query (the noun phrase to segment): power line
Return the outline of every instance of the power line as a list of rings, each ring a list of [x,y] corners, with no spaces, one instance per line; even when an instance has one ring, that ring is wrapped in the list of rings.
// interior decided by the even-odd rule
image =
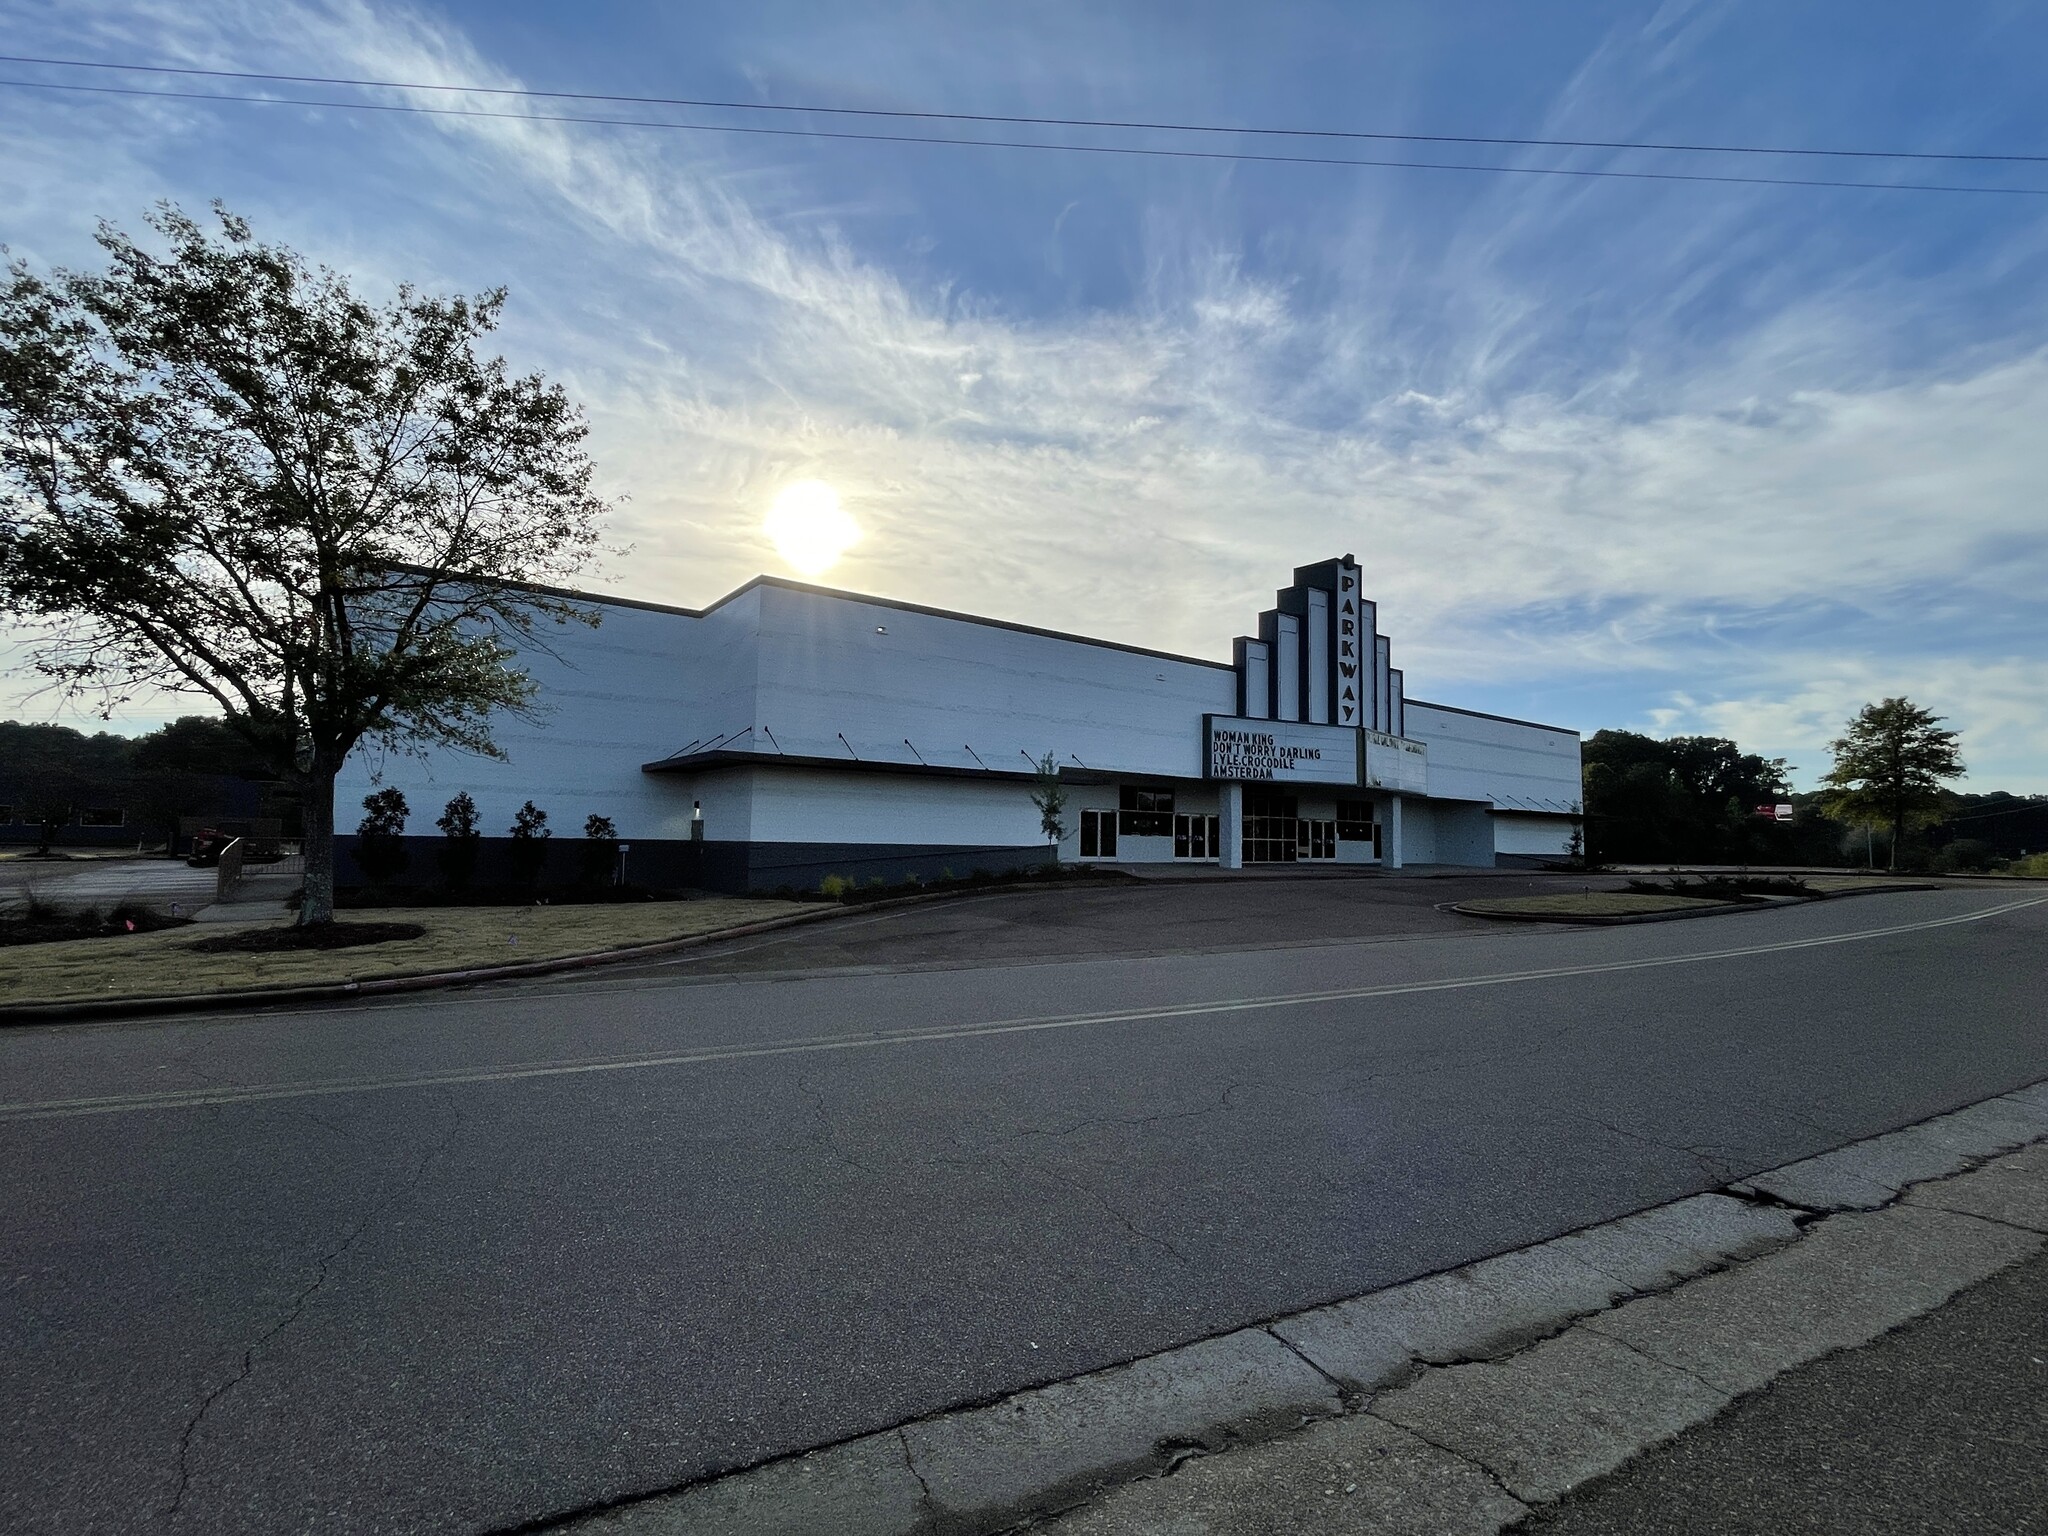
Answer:
[[[749,102],[704,98],[678,98],[316,76],[22,56],[0,55],[0,62],[268,82],[506,96],[531,99],[585,101],[761,112],[834,115],[1023,126],[1095,128],[1099,129],[1517,147],[1608,149],[1612,150],[1992,163],[2048,163],[2048,154],[2007,154],[1562,139],[1503,136],[1449,135],[1109,119],[1093,119]]]
[[[132,97],[377,112],[459,118],[558,123],[855,142],[894,143],[1225,162],[1387,168],[1596,179],[1838,189],[2031,196],[2048,196],[2048,188],[1934,183],[1885,182],[1673,172],[1639,171],[1251,153],[1230,151],[893,134],[662,121],[567,114],[526,113],[389,103],[97,86],[0,78],[0,87]]]

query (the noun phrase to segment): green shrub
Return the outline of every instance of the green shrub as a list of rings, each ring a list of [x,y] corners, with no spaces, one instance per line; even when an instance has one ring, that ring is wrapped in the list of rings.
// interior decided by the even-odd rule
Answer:
[[[439,858],[445,883],[451,891],[464,891],[474,875],[481,843],[477,806],[467,791],[459,791],[446,805],[436,824],[444,836]]]
[[[365,797],[362,802],[365,814],[356,831],[355,861],[372,884],[382,886],[394,880],[406,870],[409,860],[402,838],[410,807],[397,787],[387,787]]]
[[[853,889],[853,882],[846,877],[835,874],[827,874],[821,881],[819,887],[820,893],[830,899],[843,901]]]
[[[522,885],[530,888],[538,885],[544,866],[551,832],[547,824],[547,815],[529,799],[517,811],[510,832],[512,841],[509,855],[516,880]]]
[[[608,886],[616,877],[618,868],[617,831],[611,819],[593,813],[586,818],[581,862],[583,883],[591,887]]]

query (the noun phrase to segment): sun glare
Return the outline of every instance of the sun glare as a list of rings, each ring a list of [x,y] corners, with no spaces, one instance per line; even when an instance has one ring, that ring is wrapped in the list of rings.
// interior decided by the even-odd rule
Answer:
[[[816,577],[829,570],[862,535],[859,526],[843,508],[837,489],[822,480],[810,479],[791,482],[777,494],[763,527],[785,562],[806,577]]]

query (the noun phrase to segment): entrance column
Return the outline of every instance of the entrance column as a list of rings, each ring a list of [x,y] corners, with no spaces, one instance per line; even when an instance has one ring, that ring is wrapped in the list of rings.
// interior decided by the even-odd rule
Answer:
[[[1391,795],[1388,799],[1383,866],[1396,870],[1403,868],[1402,835],[1402,798],[1398,795]]]
[[[1242,869],[1243,829],[1243,789],[1240,781],[1223,781],[1220,786],[1219,843],[1219,866],[1224,869],[1233,870]]]

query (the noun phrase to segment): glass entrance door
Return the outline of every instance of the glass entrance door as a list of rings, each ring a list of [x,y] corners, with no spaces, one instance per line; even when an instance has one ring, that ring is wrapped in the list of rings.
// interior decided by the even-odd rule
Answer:
[[[1208,859],[1220,857],[1220,846],[1218,833],[1220,818],[1215,815],[1177,813],[1174,822],[1174,858],[1179,859]]]
[[[1242,858],[1247,863],[1294,862],[1298,858],[1297,801],[1294,796],[1268,790],[1255,791],[1246,789],[1243,796],[1244,822]]]

